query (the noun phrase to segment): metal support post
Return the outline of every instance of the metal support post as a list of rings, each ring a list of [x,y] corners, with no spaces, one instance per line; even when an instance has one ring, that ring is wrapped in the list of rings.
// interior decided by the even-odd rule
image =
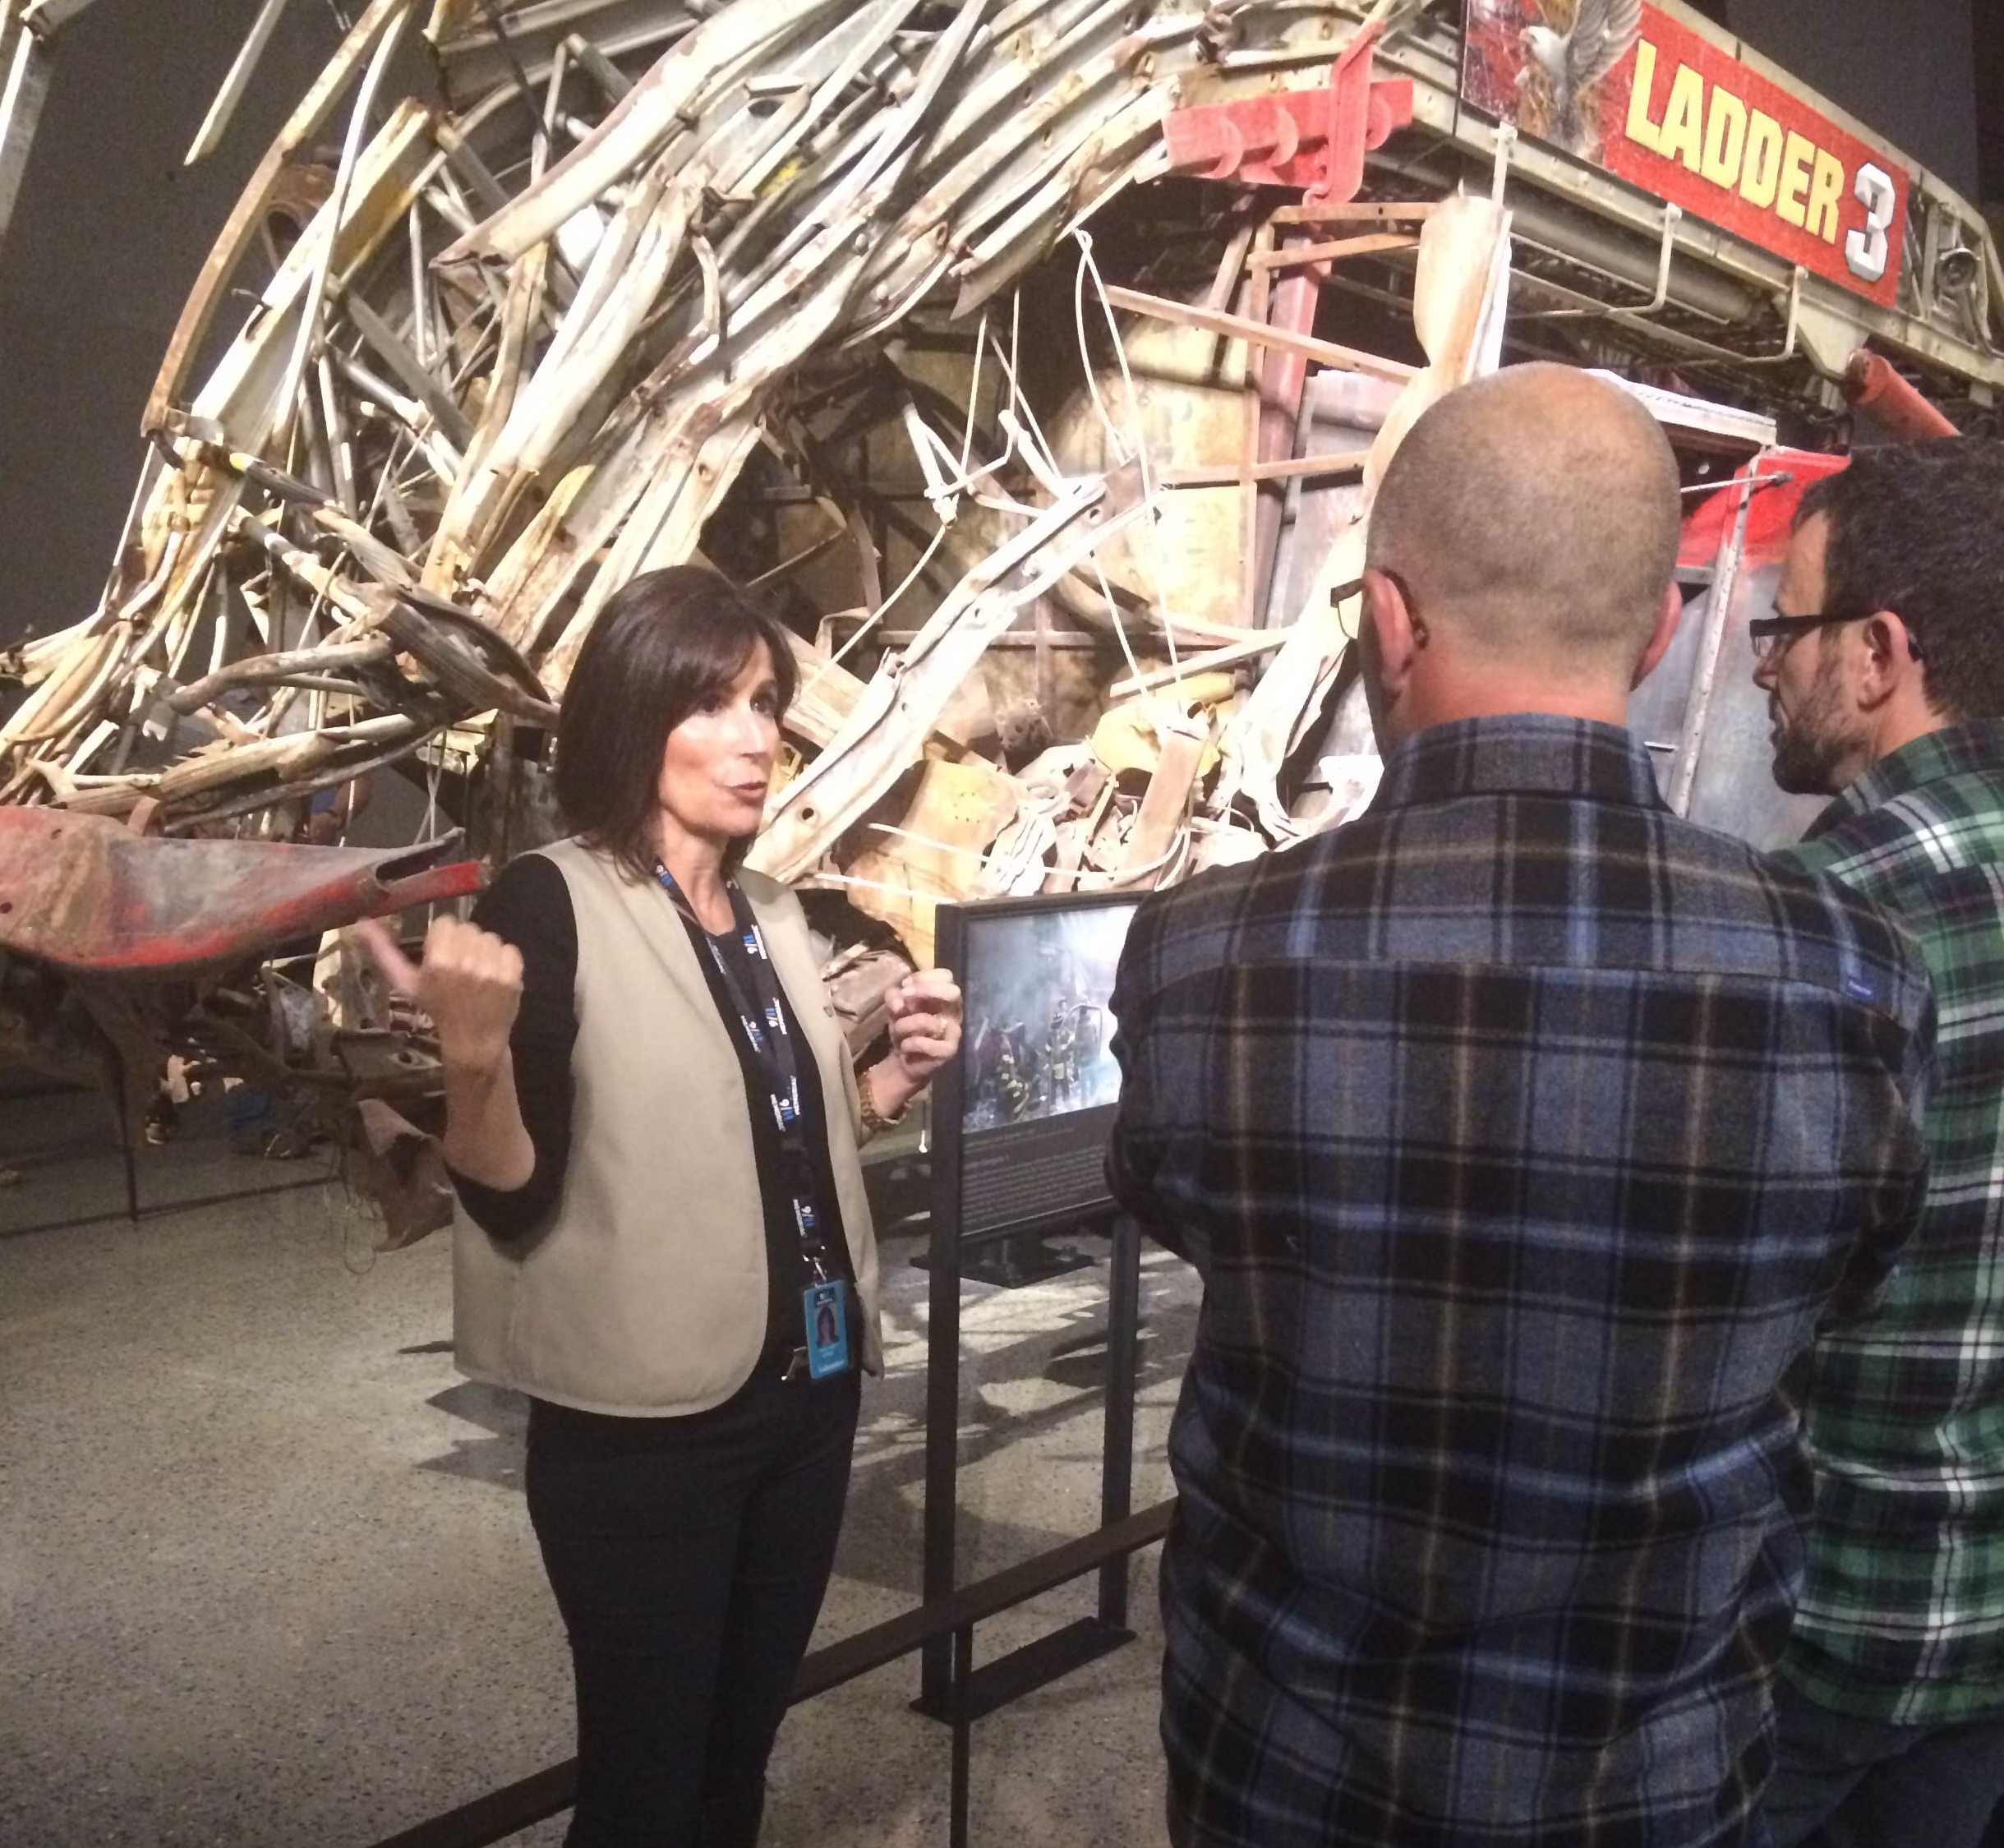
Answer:
[[[974,1632],[971,1624],[956,1630],[951,1638],[951,1728],[949,1834],[950,1848],[968,1848],[970,1827],[972,1712],[970,1691]]]
[[[1126,1519],[1131,1511],[1136,1396],[1138,1366],[1140,1235],[1138,1223],[1125,1213],[1116,1217],[1111,1228],[1101,1526],[1109,1528]],[[1128,1624],[1129,1560],[1124,1555],[1108,1561],[1100,1570],[1099,1615],[1102,1624],[1124,1630]]]
[[[922,1596],[927,1605],[944,1600],[956,1590],[957,1533],[957,1441],[960,1403],[961,1258],[958,1224],[951,1216],[935,1210],[931,1223],[928,1299],[925,1491],[923,1537]],[[921,1652],[920,1711],[938,1717],[948,1713],[952,1674],[951,1640],[942,1637],[927,1643]]]

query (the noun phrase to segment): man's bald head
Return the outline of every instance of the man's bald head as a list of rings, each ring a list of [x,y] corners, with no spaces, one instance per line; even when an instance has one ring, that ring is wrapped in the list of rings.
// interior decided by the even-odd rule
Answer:
[[[1418,621],[1449,634],[1458,649],[1569,683],[1619,673],[1625,682],[1652,636],[1673,575],[1681,527],[1678,468],[1654,417],[1625,391],[1574,367],[1537,363],[1510,368],[1453,391],[1427,410],[1406,436],[1384,477],[1370,518],[1368,563],[1402,583]]]

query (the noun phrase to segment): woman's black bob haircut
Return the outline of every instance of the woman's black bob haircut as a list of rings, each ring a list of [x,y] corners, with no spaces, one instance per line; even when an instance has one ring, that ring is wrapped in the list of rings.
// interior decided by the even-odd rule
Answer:
[[[643,573],[609,599],[581,647],[562,700],[556,732],[555,795],[569,827],[589,845],[612,855],[632,878],[650,880],[654,873],[658,783],[668,735],[706,700],[727,693],[762,643],[772,661],[779,712],[783,713],[796,690],[799,673],[786,634],[776,620],[757,608],[726,580],[706,569],[681,566]],[[734,865],[750,841],[748,836],[729,856]]]

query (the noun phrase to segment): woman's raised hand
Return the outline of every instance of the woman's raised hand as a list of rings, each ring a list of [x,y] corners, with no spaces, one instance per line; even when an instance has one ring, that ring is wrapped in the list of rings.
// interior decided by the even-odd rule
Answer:
[[[428,930],[420,965],[411,962],[380,920],[365,919],[353,928],[357,940],[390,986],[412,1000],[432,1020],[438,1034],[443,1062],[448,1067],[485,1070],[498,1065],[508,1053],[509,1037],[522,998],[523,964],[519,951],[500,938],[449,915],[435,916]]]
[[[914,1091],[928,1082],[935,1071],[955,1056],[961,1043],[961,992],[948,971],[934,968],[905,977],[889,991],[886,1002],[892,1020],[890,1030],[893,1054],[901,1071]]]

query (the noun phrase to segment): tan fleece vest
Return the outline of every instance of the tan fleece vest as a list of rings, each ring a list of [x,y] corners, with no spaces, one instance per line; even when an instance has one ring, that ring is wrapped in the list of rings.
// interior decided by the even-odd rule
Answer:
[[[763,1344],[768,1303],[764,1225],[742,1068],[685,930],[659,888],[626,879],[610,858],[567,840],[543,850],[564,875],[578,922],[574,1099],[569,1165],[551,1223],[517,1245],[493,1241],[460,1210],[454,1228],[454,1334],[458,1366],[469,1376],[583,1409],[634,1415],[698,1412],[727,1399],[749,1377]],[[804,1028],[820,1074],[838,1202],[860,1293],[867,1370],[882,1372],[877,1256],[859,1156],[857,1091],[845,1043],[818,979],[817,960],[797,897],[772,879],[747,870],[739,876],[794,1014]]]

